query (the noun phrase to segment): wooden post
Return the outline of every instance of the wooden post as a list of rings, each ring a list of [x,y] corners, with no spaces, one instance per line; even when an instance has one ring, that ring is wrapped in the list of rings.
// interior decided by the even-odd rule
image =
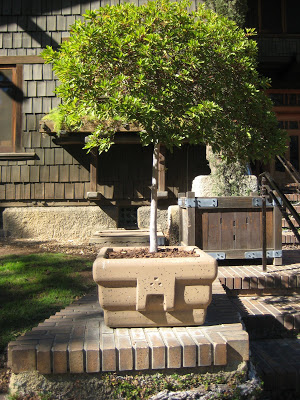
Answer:
[[[183,239],[183,209],[180,205],[179,207],[179,243],[181,246]],[[178,195],[178,199],[183,198],[185,197],[185,193],[183,192],[179,192]]]
[[[165,190],[165,153],[166,151],[165,146],[161,145],[160,148],[159,154],[158,177],[158,191],[160,192],[164,192]]]
[[[262,181],[261,189],[262,203],[262,261],[263,271],[267,271],[267,254],[266,231],[266,180],[263,176]]]
[[[185,210],[187,210],[187,228],[186,226],[187,232],[187,241],[186,245],[189,246],[194,246],[195,244],[195,207],[189,207]],[[189,199],[191,198],[195,198],[195,193],[193,192],[187,192],[186,194],[186,198]]]
[[[278,206],[274,205],[273,212],[273,245],[274,251],[282,251],[282,215]],[[274,257],[273,260],[273,265],[282,265],[282,257]]]
[[[95,193],[97,192],[98,176],[98,151],[94,149],[90,151],[90,192],[94,192]]]

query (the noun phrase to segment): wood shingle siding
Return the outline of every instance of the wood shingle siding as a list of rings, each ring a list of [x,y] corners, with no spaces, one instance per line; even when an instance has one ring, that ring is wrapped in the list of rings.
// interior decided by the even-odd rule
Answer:
[[[50,65],[45,65],[39,55],[46,44],[57,48],[69,35],[70,25],[82,18],[82,14],[87,10],[96,9],[107,4],[118,4],[123,1],[112,1],[49,0],[45,1],[35,0],[20,0],[8,1],[0,0],[0,66],[19,65],[22,71],[22,128],[20,152],[20,158],[13,159],[0,152],[0,207],[19,204],[26,205],[39,201],[57,202],[87,202],[86,194],[90,189],[90,158],[82,148],[82,144],[69,144],[60,145],[52,137],[38,132],[41,118],[60,103],[60,99],[56,97],[54,91],[58,83]],[[120,202],[126,205],[133,201],[136,205],[149,203],[151,178],[151,148],[143,148],[139,145],[116,145],[107,153],[99,157],[99,163],[97,191],[102,195],[102,201]],[[189,184],[196,175],[209,172],[205,160],[199,160],[205,155],[203,147],[198,146],[189,150],[189,161],[185,154],[187,147],[179,154],[178,150],[166,153],[166,188],[169,192],[169,202],[174,203],[178,191],[186,191],[186,177]],[[191,5],[193,10],[200,1],[194,0]],[[145,1],[135,0],[135,4],[141,4]]]

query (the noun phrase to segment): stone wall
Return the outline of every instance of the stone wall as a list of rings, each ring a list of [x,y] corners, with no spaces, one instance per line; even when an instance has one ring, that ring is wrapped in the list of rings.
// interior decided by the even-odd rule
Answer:
[[[21,207],[7,208],[3,213],[3,227],[7,235],[16,238],[28,238],[38,240],[49,240],[53,239],[60,240],[69,240],[76,239],[87,240],[97,231],[102,229],[117,228],[117,209],[114,207],[105,207],[101,208],[96,206],[78,206],[76,207]]]

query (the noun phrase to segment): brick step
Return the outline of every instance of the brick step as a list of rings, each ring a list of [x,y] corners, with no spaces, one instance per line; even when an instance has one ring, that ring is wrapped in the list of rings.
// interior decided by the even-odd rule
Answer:
[[[293,339],[282,339],[256,340],[250,342],[251,355],[257,372],[264,383],[264,393],[269,395],[265,398],[280,399],[293,399],[300,398],[300,340],[295,338]]]
[[[299,242],[297,238],[292,231],[288,230],[283,230],[282,233],[282,244],[298,244]]]
[[[198,327],[132,328],[110,328],[105,325],[96,292],[86,296],[52,316],[8,345],[8,363],[14,373],[30,371],[37,371],[43,374],[88,373],[97,373],[103,371],[119,371],[162,370],[178,368],[195,368],[197,372],[200,366],[204,372],[213,372],[215,367],[237,368],[238,364],[249,359],[249,338],[240,321],[237,313],[218,280],[213,283],[212,304],[208,307],[205,325]]]
[[[296,205],[299,203],[293,203],[295,204],[292,203],[293,206],[297,213],[298,212],[300,215],[300,205]],[[287,212],[289,212],[288,209]]]
[[[292,332],[299,332],[300,328],[300,294],[293,294],[286,296],[282,295],[278,296],[232,296],[230,299],[232,303],[241,316],[241,317],[245,324],[248,332],[251,338],[256,337],[263,338],[261,337],[279,336],[283,334],[289,334]]]
[[[290,202],[300,202],[300,194],[298,193],[285,193],[285,195]]]
[[[285,228],[289,228],[289,225],[285,219],[283,217],[282,222],[282,227]],[[292,222],[295,227],[299,227],[299,225],[293,217],[290,217],[291,222]]]
[[[285,265],[279,266],[268,265],[266,273],[263,271],[261,265],[254,265],[227,267],[218,267],[218,277],[222,285],[232,294],[249,294],[257,293],[261,294],[274,293],[281,293],[293,291],[295,292],[300,291],[300,263],[300,253],[296,250],[287,250],[283,252],[283,259]]]

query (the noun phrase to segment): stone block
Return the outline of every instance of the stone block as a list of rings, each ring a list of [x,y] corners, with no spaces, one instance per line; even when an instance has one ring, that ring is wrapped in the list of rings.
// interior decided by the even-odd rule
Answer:
[[[12,369],[15,373],[19,373],[24,372],[30,370],[36,370],[36,344],[23,344],[23,343],[19,345],[13,346],[10,352],[10,365]]]
[[[221,332],[221,336],[224,338],[227,343],[227,361],[228,363],[236,361],[249,361],[249,340],[247,331],[238,330],[234,331],[230,330],[230,331]]]
[[[139,229],[149,229],[150,223],[150,206],[143,206],[138,208],[137,213],[137,221]],[[158,209],[157,216],[157,223],[158,229],[164,232],[168,231],[168,210],[166,209]]]
[[[201,329],[189,327],[187,330],[190,334],[197,346],[197,352],[198,358],[197,360],[198,366],[210,366],[212,363],[212,345],[210,341],[206,338]]]
[[[53,340],[49,339],[50,340],[40,340],[40,342],[38,346],[37,347],[37,369],[39,373],[44,374],[51,374],[51,352]]]
[[[79,206],[77,207],[25,207],[7,208],[3,213],[3,219],[4,229],[8,231],[11,237],[18,238],[28,238],[40,240],[59,239],[82,239],[87,240],[97,230],[111,228],[116,228],[117,222],[117,209],[114,207],[103,207],[87,206],[83,207]],[[53,172],[50,167],[50,180]],[[35,181],[32,175],[30,180]]]
[[[129,330],[131,331],[130,332],[132,344],[134,347],[134,355],[135,369],[138,370],[145,370],[149,369],[149,346],[143,329],[141,328],[133,328]]]
[[[214,183],[210,175],[201,175],[194,178],[192,183],[192,187],[191,191],[195,193],[195,197],[210,197],[215,196],[214,191]],[[257,177],[253,175],[245,175],[244,179],[246,184],[246,189],[244,193],[240,193],[241,196],[248,196],[250,192],[257,192]]]
[[[116,332],[116,346],[118,353],[118,366],[120,371],[128,370],[132,370],[133,368],[133,350],[129,335],[120,335]]]
[[[175,206],[169,206],[168,211],[168,224],[169,244],[172,246],[179,245],[179,225],[180,221],[179,214],[179,206],[177,205]]]
[[[165,367],[166,362],[165,355],[165,346],[161,336],[158,330],[148,328],[150,329],[145,329],[146,334],[151,350],[151,368],[154,369],[164,369]]]
[[[67,364],[68,366],[67,358],[67,354],[68,342],[66,341],[61,341],[63,342],[59,342],[55,343],[52,349],[53,365],[53,373],[56,374],[60,374],[67,373]]]
[[[206,331],[205,333],[207,337],[211,342],[213,347],[213,364],[217,366],[222,365],[226,365],[227,363],[227,343],[226,341],[219,333],[211,331]]]
[[[174,331],[177,337],[183,348],[183,359],[182,366],[185,367],[195,367],[196,365],[196,345],[192,338],[191,337],[185,329],[185,328],[179,329],[181,328],[174,328]]]
[[[87,339],[85,346],[86,362],[86,372],[89,373],[96,373],[100,371],[100,361],[101,363],[100,357],[100,353],[99,338],[98,340],[92,339]]]
[[[103,333],[101,337],[100,348],[101,348],[102,360],[102,371],[116,371],[117,367],[116,352],[114,335],[109,333]]]
[[[77,337],[70,339],[69,350],[69,363],[70,373],[83,373],[84,371],[84,358],[83,343],[83,339],[81,338],[75,338]]]
[[[182,364],[181,359],[182,346],[181,345],[175,334],[171,329],[167,328],[160,328],[159,330],[164,341],[166,347],[167,353],[167,368],[180,368]]]

